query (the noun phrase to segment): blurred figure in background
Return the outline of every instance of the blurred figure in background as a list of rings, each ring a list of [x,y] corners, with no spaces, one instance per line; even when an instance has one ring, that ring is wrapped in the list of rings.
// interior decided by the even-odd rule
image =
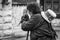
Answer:
[[[30,40],[56,40],[55,36],[56,38],[56,33],[53,28],[52,30],[52,26],[49,24],[51,23],[49,23],[42,17],[40,7],[39,8],[38,4],[34,3],[30,4],[28,4],[27,7],[27,13],[30,14],[31,18],[29,20],[25,21],[23,21],[21,27],[22,25],[22,30],[26,31],[30,31]],[[23,20],[23,19],[22,18],[22,20]]]

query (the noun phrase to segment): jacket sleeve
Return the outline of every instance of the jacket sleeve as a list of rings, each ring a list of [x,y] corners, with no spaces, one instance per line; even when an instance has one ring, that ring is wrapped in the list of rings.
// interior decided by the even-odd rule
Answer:
[[[25,31],[30,31],[34,29],[32,28],[34,28],[37,23],[38,25],[40,18],[39,20],[39,16],[35,15],[36,16],[31,17],[31,19],[27,20],[29,21],[23,22],[21,26],[23,26],[21,28]]]

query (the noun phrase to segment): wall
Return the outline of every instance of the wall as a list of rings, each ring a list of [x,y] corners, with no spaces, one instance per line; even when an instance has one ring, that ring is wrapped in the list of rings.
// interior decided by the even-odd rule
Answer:
[[[21,18],[23,14],[23,11],[26,8],[26,6],[13,6],[13,10],[12,10],[13,12],[12,13],[13,13],[13,18],[15,22],[13,23],[14,29],[16,30],[15,33],[18,34],[20,30],[20,33],[21,35],[24,35],[26,32],[22,31],[22,29],[21,29],[21,23],[20,26],[17,26],[21,20]],[[18,28],[16,29],[16,28]],[[18,30],[19,29],[19,30]]]
[[[16,35],[21,36],[26,36],[26,33],[28,33],[24,31],[21,29],[21,25],[22,24],[18,25],[21,20],[21,16],[23,15],[23,9],[27,8],[24,6],[14,6],[10,9],[6,9],[9,7],[7,7],[3,10],[1,11],[0,9],[0,36],[9,35],[14,34],[14,36],[18,36]],[[1,18],[1,16],[2,16],[2,17]]]

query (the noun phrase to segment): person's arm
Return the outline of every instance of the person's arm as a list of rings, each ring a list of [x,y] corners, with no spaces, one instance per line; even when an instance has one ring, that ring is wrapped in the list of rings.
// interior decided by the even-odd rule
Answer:
[[[32,18],[27,21],[24,21],[21,26],[23,27],[21,28],[25,31],[34,30],[32,29],[36,26],[35,25],[39,23],[39,17],[37,16],[33,16]]]

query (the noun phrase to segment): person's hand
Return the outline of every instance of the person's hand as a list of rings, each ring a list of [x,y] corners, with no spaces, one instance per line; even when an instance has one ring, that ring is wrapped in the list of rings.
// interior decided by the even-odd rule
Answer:
[[[24,15],[23,17],[22,15],[21,22],[22,23],[24,21],[28,21],[29,20],[29,16],[28,15]]]

